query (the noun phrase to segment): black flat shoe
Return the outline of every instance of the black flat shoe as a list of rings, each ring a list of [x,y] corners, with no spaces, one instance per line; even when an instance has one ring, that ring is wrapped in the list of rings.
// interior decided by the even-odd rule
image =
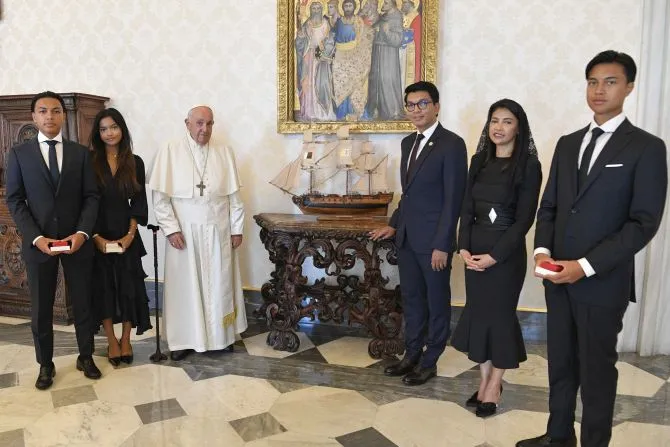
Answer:
[[[388,376],[403,376],[411,372],[416,368],[417,362],[414,362],[405,358],[402,359],[402,360],[385,368],[383,373]]]
[[[577,442],[576,437],[573,433],[568,439],[560,439],[553,438],[547,434],[545,434],[538,437],[528,439],[520,441],[516,443],[516,447],[577,447]]]
[[[41,366],[37,380],[35,384],[35,387],[40,390],[45,390],[51,387],[53,383],[53,378],[56,374],[55,365],[52,363],[51,365]]]
[[[187,349],[183,350],[171,351],[170,355],[170,359],[174,361],[180,361],[184,359],[190,354],[194,351],[190,349]]]
[[[485,418],[491,416],[495,414],[497,410],[497,404],[492,402],[481,402],[477,407],[475,413],[477,417]]]
[[[402,380],[405,385],[413,386],[422,385],[432,378],[436,376],[437,368],[435,367],[425,368],[421,367],[416,370],[411,372],[404,376]]]
[[[102,375],[100,371],[95,364],[92,358],[89,357],[87,358],[79,356],[76,362],[76,369],[83,372],[85,377],[95,380],[100,379]]]
[[[469,407],[476,407],[480,404],[483,403],[477,398],[478,394],[478,391],[476,391],[466,402],[466,406]]]

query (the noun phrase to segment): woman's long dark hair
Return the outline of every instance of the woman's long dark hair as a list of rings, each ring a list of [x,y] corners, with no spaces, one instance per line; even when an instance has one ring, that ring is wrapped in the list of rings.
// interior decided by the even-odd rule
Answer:
[[[478,147],[478,152],[483,150],[485,159],[481,166],[485,166],[489,161],[496,158],[496,146],[490,138],[489,133],[489,128],[491,119],[494,112],[499,109],[505,109],[510,111],[518,120],[518,133],[515,138],[514,148],[508,164],[504,169],[509,169],[513,172],[510,177],[511,181],[511,186],[516,187],[523,181],[526,166],[529,156],[535,155],[535,149],[526,113],[520,104],[510,99],[505,98],[495,102],[490,106],[485,127],[481,137],[480,146],[483,144],[483,149]]]
[[[106,146],[100,135],[100,123],[102,119],[109,117],[118,125],[122,132],[122,136],[119,145],[117,159],[117,168],[115,179],[118,186],[125,197],[130,198],[141,189],[136,177],[136,171],[135,160],[132,151],[132,139],[125,120],[119,111],[113,108],[108,108],[99,112],[95,117],[91,133],[90,146],[93,151],[93,160],[94,168],[98,182],[101,186],[105,186],[105,179],[104,174],[107,168]]]

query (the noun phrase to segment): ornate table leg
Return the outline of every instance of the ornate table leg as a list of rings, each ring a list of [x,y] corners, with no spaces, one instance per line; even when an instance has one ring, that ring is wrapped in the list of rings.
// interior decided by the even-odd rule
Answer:
[[[367,251],[367,239],[356,243],[345,243],[339,246],[337,259],[346,257],[339,256],[340,250],[352,249],[356,250],[354,256],[363,260],[365,267],[364,277],[361,287],[362,294],[360,302],[349,309],[350,320],[363,324],[373,336],[373,340],[369,343],[368,350],[370,356],[376,359],[393,357],[404,353],[404,344],[401,333],[402,321],[402,312],[399,287],[389,290],[384,287],[389,280],[381,276],[379,250],[383,249],[388,250],[386,258],[391,265],[397,264],[395,247],[391,241],[372,242],[372,252]]]
[[[298,350],[300,343],[298,338],[293,329],[297,324],[300,318],[300,314],[295,297],[295,286],[293,282],[295,265],[290,264],[291,252],[294,252],[299,241],[284,233],[270,232],[263,228],[260,233],[260,238],[269,254],[270,261],[275,265],[275,271],[271,273],[271,279],[262,286],[261,292],[264,302],[256,312],[257,315],[263,315],[266,319],[269,331],[266,342],[275,349],[293,352]]]

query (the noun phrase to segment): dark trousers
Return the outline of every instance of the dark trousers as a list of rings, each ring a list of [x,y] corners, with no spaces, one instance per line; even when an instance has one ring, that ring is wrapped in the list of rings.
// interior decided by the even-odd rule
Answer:
[[[28,279],[31,297],[31,325],[36,353],[37,362],[41,365],[51,365],[53,356],[53,308],[55,297],[59,260],[62,262],[65,279],[66,290],[72,306],[77,340],[80,356],[89,357],[93,354],[93,320],[91,310],[91,286],[92,260],[73,260],[68,254],[51,257],[48,261],[41,263],[26,263]]]
[[[448,255],[448,267],[441,271],[433,271],[431,264],[431,253],[415,253],[406,240],[403,248],[398,248],[398,266],[405,324],[405,344],[406,350],[405,357],[413,361],[418,361],[421,357],[421,366],[426,368],[435,366],[438,359],[445,349],[450,332],[451,301],[450,278],[452,255]]]
[[[557,438],[566,438],[574,434],[574,418],[577,392],[580,388],[582,402],[581,443],[582,447],[607,447],[611,436],[613,415],[618,376],[618,372],[615,366],[618,356],[616,351],[617,335],[622,330],[622,321],[626,308],[611,308],[591,305],[574,300],[565,286],[548,285],[546,290],[547,314],[547,337],[550,392],[549,403],[550,415],[547,432],[551,436]]]

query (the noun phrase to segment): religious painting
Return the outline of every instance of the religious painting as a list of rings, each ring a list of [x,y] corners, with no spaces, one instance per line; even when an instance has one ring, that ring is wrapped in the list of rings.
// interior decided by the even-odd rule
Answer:
[[[348,124],[353,132],[407,132],[413,129],[406,117],[404,107],[404,90],[406,86],[420,80],[435,82],[439,0],[278,0],[278,132],[283,133],[299,133],[310,129],[320,133],[333,132],[343,124]]]

